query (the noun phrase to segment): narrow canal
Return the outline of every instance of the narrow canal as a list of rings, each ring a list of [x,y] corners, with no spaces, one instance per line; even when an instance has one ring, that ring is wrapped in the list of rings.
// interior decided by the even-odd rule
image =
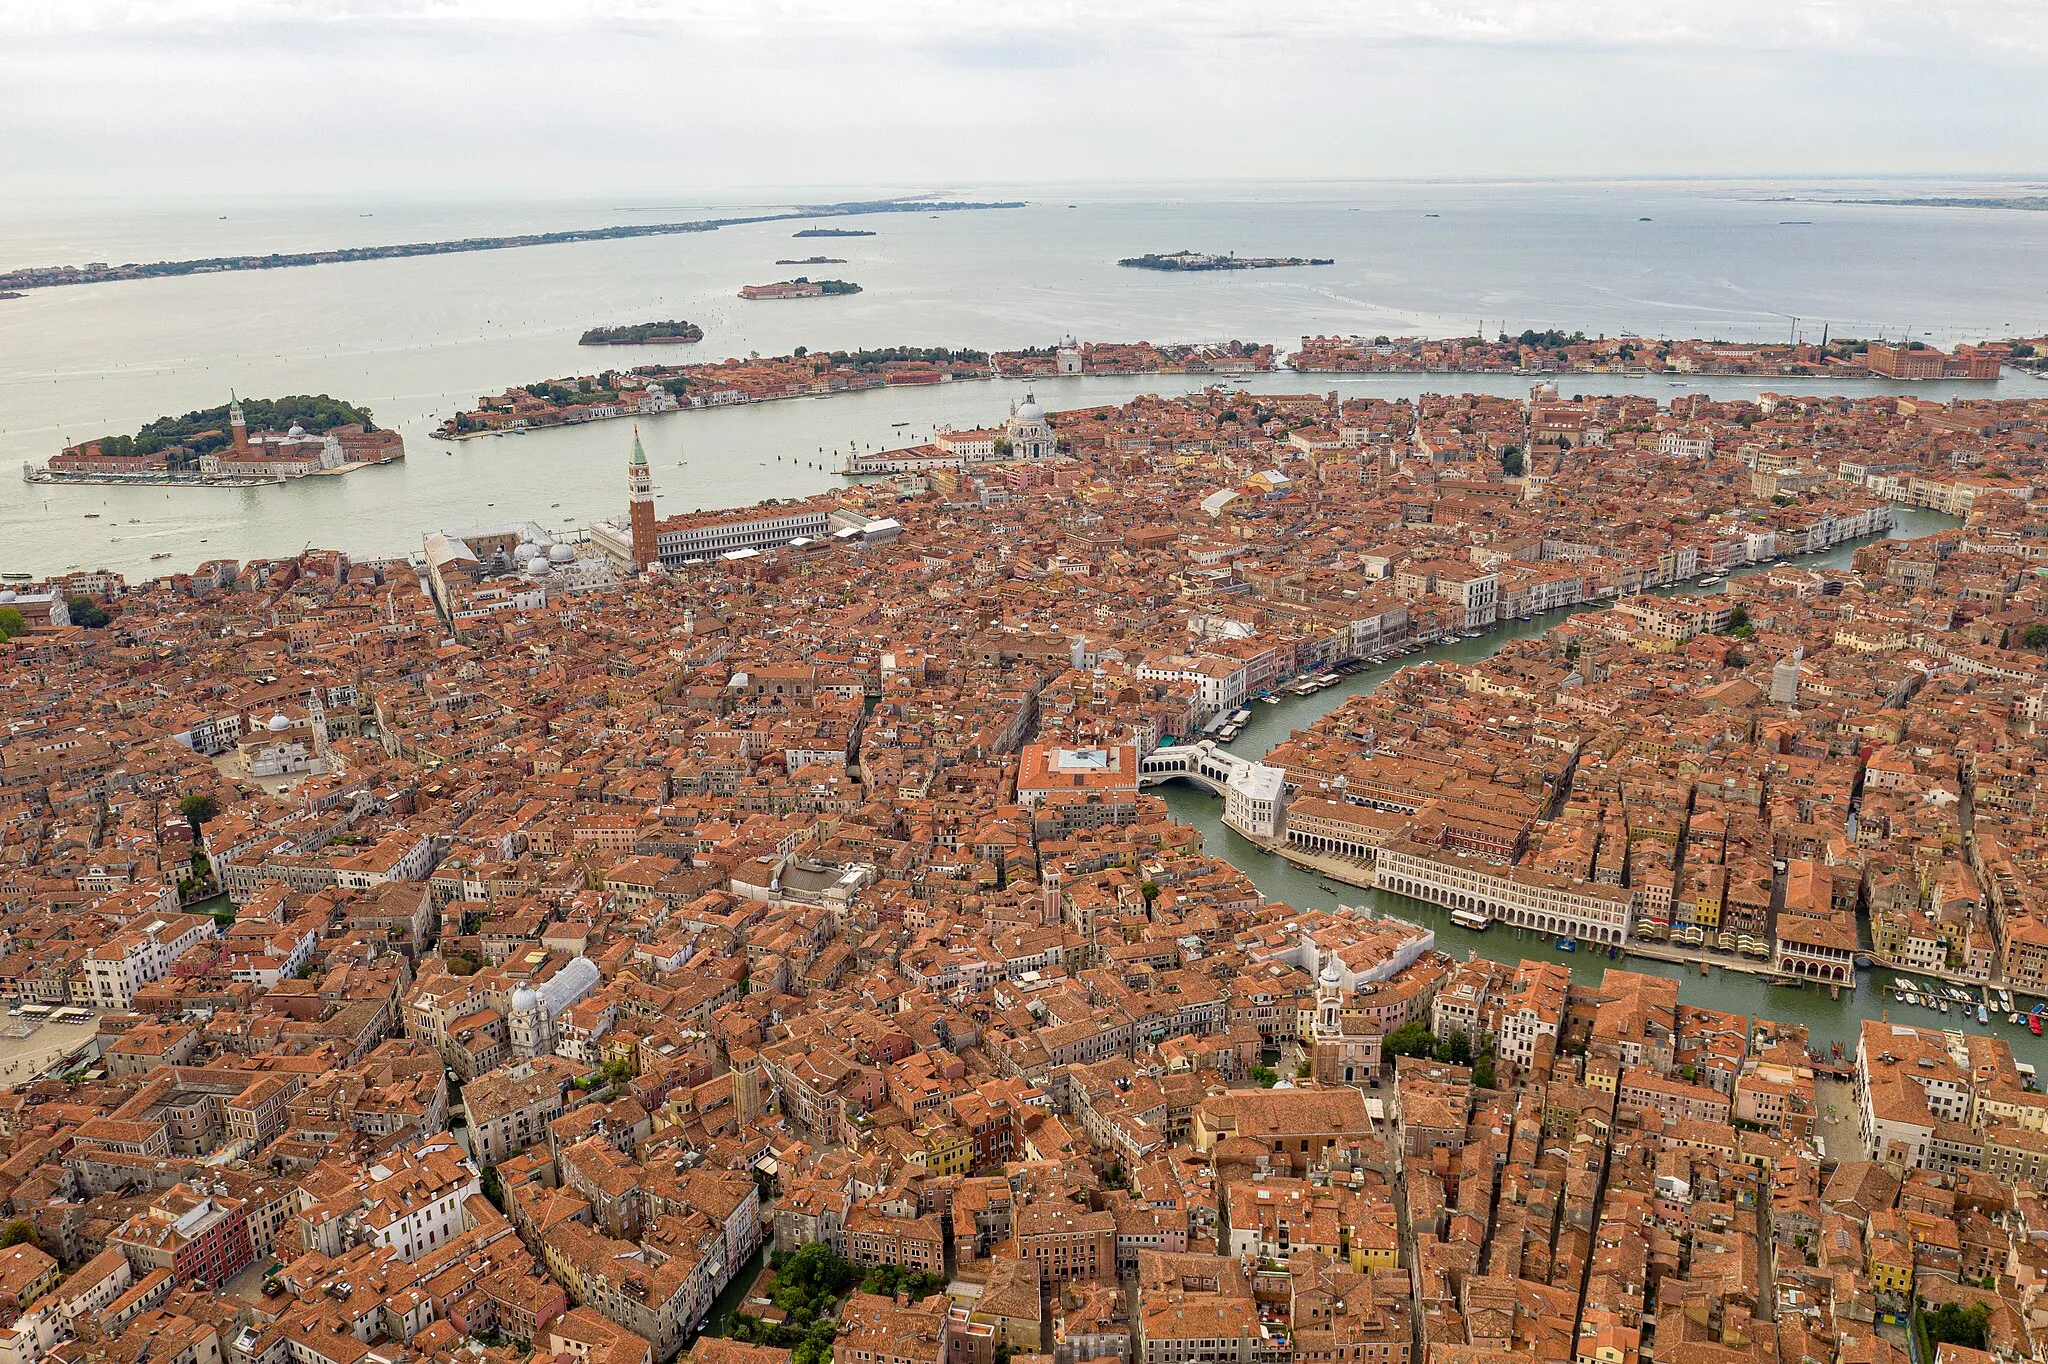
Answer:
[[[1469,951],[1503,962],[1525,957],[1565,962],[1578,981],[1595,982],[1609,965],[1681,979],[1681,1000],[1701,1006],[1807,1026],[1817,1047],[1840,1041],[1851,1055],[1860,1020],[1885,1016],[1918,1026],[1995,1032],[2011,1041],[2016,1057],[2048,1072],[2048,1041],[1997,1018],[1985,1029],[1954,1007],[1948,1014],[1900,1004],[1873,986],[1873,977],[1887,984],[1895,973],[1885,967],[1857,972],[1857,988],[1834,1001],[1821,989],[1774,986],[1759,977],[1714,967],[1710,977],[1700,977],[1697,967],[1634,957],[1613,961],[1586,948],[1574,953],[1557,952],[1552,937],[1522,933],[1501,923],[1479,934],[1453,925],[1440,907],[1391,893],[1337,885],[1334,892],[1322,889],[1323,878],[1264,851],[1223,824],[1221,801],[1178,780],[1160,789],[1175,818],[1202,831],[1205,849],[1243,869],[1267,897],[1303,908],[1327,908],[1340,904],[1364,906],[1432,928],[1441,949],[1461,958]],[[1277,705],[1252,704],[1253,716],[1230,750],[1244,757],[1260,756],[1352,695],[1370,692],[1399,667],[1399,661],[1353,673],[1340,685],[1306,698],[1287,698]],[[1489,656],[1516,639],[1540,634],[1566,616],[1562,610],[1529,622],[1511,622],[1479,640],[1452,641],[1404,661],[1438,658],[1468,662]],[[1958,525],[1954,517],[1897,507],[1890,538],[1911,539]],[[1847,567],[1855,544],[1791,561],[1802,567]]]

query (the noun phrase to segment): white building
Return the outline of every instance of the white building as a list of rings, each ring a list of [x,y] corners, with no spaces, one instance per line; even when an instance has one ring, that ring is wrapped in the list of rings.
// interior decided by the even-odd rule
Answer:
[[[1232,772],[1224,787],[1224,822],[1250,837],[1268,839],[1279,837],[1283,827],[1285,804],[1285,774],[1283,769],[1259,763],[1244,763]]]
[[[1378,888],[1455,909],[1464,909],[1534,931],[1602,944],[1626,943],[1635,896],[1624,888],[1505,866],[1405,839],[1380,849],[1377,860],[1376,881]]]
[[[88,953],[84,966],[90,1007],[111,1011],[124,1011],[132,1007],[136,993],[144,985],[163,979],[173,963],[198,944],[218,938],[218,927],[210,915],[169,914],[124,929]]]

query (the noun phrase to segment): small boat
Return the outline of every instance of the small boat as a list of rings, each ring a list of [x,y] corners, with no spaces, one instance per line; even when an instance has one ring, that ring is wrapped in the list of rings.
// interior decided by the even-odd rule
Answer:
[[[2008,1012],[2006,1021],[2011,1025],[2018,1025],[2021,1020],[2020,1015],[2016,1012]]]
[[[1567,936],[1556,940],[1555,945],[1557,951],[1571,953],[1577,950],[1575,941]]]
[[[1941,1013],[1946,1014],[1950,1012],[1950,1001],[1946,999],[1938,1000],[1939,1010]]]
[[[1337,893],[1339,888],[1327,881],[1319,881],[1319,888],[1327,892]]]
[[[2038,1010],[2026,1016],[2026,1023],[2031,1033],[2036,1036],[2040,1036],[2043,1031],[2043,1024],[2041,1015]]]
[[[1638,217],[1638,222],[1650,222],[1654,220],[1647,216]]]
[[[170,552],[158,552],[149,556],[152,561],[167,559],[171,557]]]
[[[101,514],[97,513],[87,513],[82,515],[84,515],[84,519],[100,519]]]
[[[1977,1020],[1980,1025],[1988,1024],[1989,1020],[1989,1012],[1987,1006],[1980,1002],[1976,1008],[1976,1014]]]
[[[1710,975],[1710,964],[1703,960],[1698,963],[1700,975],[1705,977]]]

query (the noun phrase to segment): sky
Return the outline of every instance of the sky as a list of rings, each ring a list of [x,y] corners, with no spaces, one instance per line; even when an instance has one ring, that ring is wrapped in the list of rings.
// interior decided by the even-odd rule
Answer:
[[[116,0],[0,0],[0,185],[22,196],[151,195],[216,191],[562,195],[651,187],[904,186],[1593,175],[2039,175],[2048,170],[2048,6],[2037,0],[1728,0],[1680,5],[1627,0],[1050,0]]]

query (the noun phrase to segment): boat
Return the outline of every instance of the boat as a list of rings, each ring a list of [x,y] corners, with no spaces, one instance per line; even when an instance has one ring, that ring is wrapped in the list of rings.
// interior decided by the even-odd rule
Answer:
[[[1950,1001],[1946,999],[1942,999],[1938,1001],[1939,1011],[1944,1014],[1950,1013]]]
[[[2043,1024],[2041,1015],[2038,1010],[2026,1016],[2026,1023],[2031,1033],[2036,1036],[2040,1036],[2043,1031]]]
[[[1278,695],[1270,694],[1261,695],[1259,700],[1270,705],[1276,705],[1280,704],[1281,699]]]
[[[2020,1022],[2020,1015],[2016,1012],[2008,1012],[2006,1021],[2012,1025],[2018,1025]]]
[[[1234,711],[1230,718],[1232,723],[1240,726],[1248,722],[1252,717],[1252,713],[1247,706]]]
[[[1710,964],[1703,960],[1698,963],[1700,975],[1705,977],[1710,975]]]
[[[23,572],[10,572],[8,573],[0,573],[0,580],[13,581],[30,581],[33,575]]]
[[[100,519],[101,514],[97,513],[87,513],[82,515],[84,515],[84,519]]]
[[[154,553],[149,556],[152,561],[167,559],[171,557],[171,553],[166,551]]]
[[[1489,927],[1492,921],[1487,915],[1468,909],[1459,908],[1450,910],[1448,916],[1452,922],[1458,926],[1474,932],[1483,932]]]
[[[1980,1025],[1988,1024],[1989,1020],[1989,1012],[1987,1006],[1980,1002],[1976,1008],[1976,1014],[1977,1020]]]
[[[1696,585],[1702,587],[1711,587],[1719,584],[1724,580],[1720,577],[1711,575],[1698,580]]]
[[[1574,939],[1567,937],[1556,939],[1555,946],[1557,951],[1570,953],[1576,952],[1577,948]]]

